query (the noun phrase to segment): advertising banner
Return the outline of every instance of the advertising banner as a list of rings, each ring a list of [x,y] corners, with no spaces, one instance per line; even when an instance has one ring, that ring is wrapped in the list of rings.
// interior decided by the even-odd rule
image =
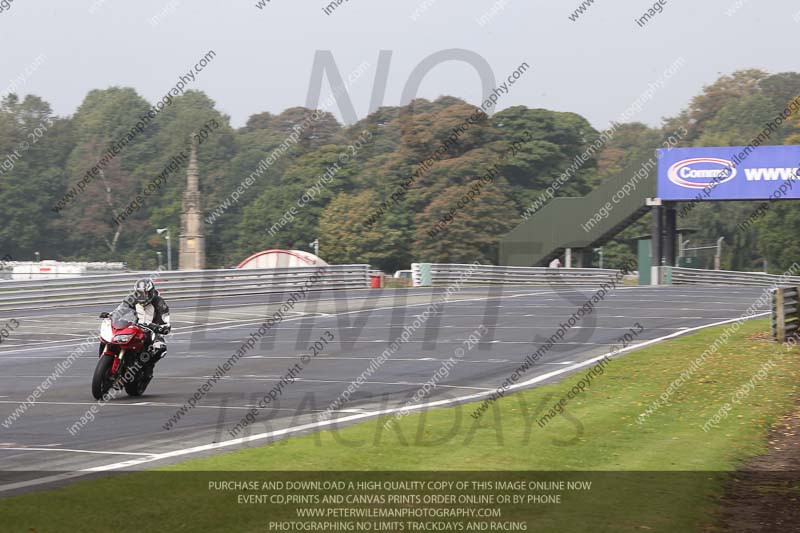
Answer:
[[[663,200],[747,200],[800,199],[800,145],[787,146],[674,148],[658,150],[659,166],[658,172],[657,195]]]

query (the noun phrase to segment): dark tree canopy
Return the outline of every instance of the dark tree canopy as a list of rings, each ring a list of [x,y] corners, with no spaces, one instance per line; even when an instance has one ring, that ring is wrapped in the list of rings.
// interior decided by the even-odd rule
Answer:
[[[36,96],[8,95],[0,104],[0,253],[24,260],[38,252],[47,259],[127,261],[131,268],[152,268],[163,242],[154,229],[166,226],[177,236],[185,167],[178,170],[121,225],[113,223],[114,215],[191,144],[192,134],[212,122],[217,125],[198,150],[205,212],[209,267],[228,267],[260,249],[275,247],[307,249],[319,237],[321,256],[331,262],[366,262],[385,270],[405,268],[413,261],[496,262],[499,238],[522,221],[520,214],[601,135],[586,119],[574,113],[514,107],[474,121],[475,106],[448,95],[433,101],[418,99],[403,107],[383,107],[351,127],[342,126],[331,113],[295,107],[278,114],[255,112],[241,129],[235,129],[204,93],[190,90],[173,101],[104,168],[104,172],[59,213],[50,210],[114,143],[125,136],[152,105],[132,88],[114,87],[90,92],[71,118],[54,116],[48,103]],[[701,91],[678,116],[665,119],[662,129],[627,123],[558,191],[561,196],[580,196],[658,146],[673,132],[686,128],[680,146],[745,144],[800,91],[800,74],[743,70],[724,76]],[[744,232],[735,226],[755,208],[751,202],[700,205],[680,221],[681,226],[701,228],[694,240],[726,239],[723,268],[756,269],[766,259],[776,272],[798,258],[788,235],[799,233],[800,221],[793,203],[781,203]],[[431,238],[429,232],[489,167],[499,168],[498,177],[444,229]],[[605,246],[606,265],[612,266],[634,256],[634,248],[628,238],[648,233],[646,217]],[[773,134],[770,144],[800,143],[800,119],[795,115]],[[36,142],[20,149],[35,131]],[[268,230],[283,219],[277,232]]]

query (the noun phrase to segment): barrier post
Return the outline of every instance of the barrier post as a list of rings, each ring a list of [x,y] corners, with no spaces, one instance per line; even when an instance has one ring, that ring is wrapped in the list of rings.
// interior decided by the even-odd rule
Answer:
[[[661,272],[660,283],[662,285],[672,285],[672,266],[667,266],[660,267]]]
[[[797,338],[798,334],[798,327],[800,324],[800,307],[798,297],[799,292],[798,287],[779,287],[772,290],[772,305],[771,328],[773,339],[778,342],[782,343],[786,342],[789,338]]]
[[[637,244],[638,246],[637,255],[638,259],[639,285],[650,285],[651,281],[651,264],[650,239],[640,239]]]
[[[432,280],[432,274],[431,263],[420,263],[420,286],[429,287],[433,285]]]
[[[784,294],[781,288],[777,288],[772,291],[772,308],[771,327],[774,340],[781,343],[786,341],[785,329]]]

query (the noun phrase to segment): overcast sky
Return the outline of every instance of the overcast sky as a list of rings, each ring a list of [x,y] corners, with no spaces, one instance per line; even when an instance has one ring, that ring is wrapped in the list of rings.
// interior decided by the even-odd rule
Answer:
[[[568,18],[581,0],[550,2],[542,0],[348,0],[327,15],[322,0],[270,0],[262,10],[255,6],[258,0],[215,2],[208,0],[15,0],[0,13],[1,92],[43,53],[45,60],[19,87],[19,92],[41,95],[61,115],[72,115],[89,90],[117,85],[133,87],[152,103],[159,98],[210,49],[218,55],[190,85],[207,93],[238,128],[254,113],[279,111],[306,103],[314,58],[318,50],[330,50],[344,77],[365,62],[370,66],[349,90],[358,118],[368,114],[380,50],[392,50],[384,105],[398,105],[409,75],[426,57],[445,49],[466,49],[486,59],[499,84],[524,61],[533,67],[500,99],[499,110],[514,105],[578,112],[598,128],[606,127],[659,78],[665,83],[635,118],[655,126],[665,117],[677,114],[701,88],[721,75],[745,68],[760,68],[771,72],[800,71],[798,44],[800,4],[786,0],[759,1],[751,0],[667,0],[662,12],[641,27],[635,22],[652,3],[632,0],[597,0],[575,23]],[[452,60],[436,67],[423,81],[418,96],[433,99],[446,93],[478,105],[482,97],[481,81],[474,67]],[[681,57],[686,63],[670,78],[663,81],[662,72]],[[495,5],[499,8],[482,27],[477,21]],[[411,18],[417,8],[425,10],[416,21]],[[323,99],[331,92],[326,81],[322,91]]]

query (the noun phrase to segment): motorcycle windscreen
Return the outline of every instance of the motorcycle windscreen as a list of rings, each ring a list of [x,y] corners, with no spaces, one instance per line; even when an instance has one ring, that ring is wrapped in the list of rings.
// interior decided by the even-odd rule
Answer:
[[[116,330],[124,329],[132,325],[135,325],[137,320],[137,316],[134,310],[124,305],[119,305],[112,313],[110,318],[112,327]]]

